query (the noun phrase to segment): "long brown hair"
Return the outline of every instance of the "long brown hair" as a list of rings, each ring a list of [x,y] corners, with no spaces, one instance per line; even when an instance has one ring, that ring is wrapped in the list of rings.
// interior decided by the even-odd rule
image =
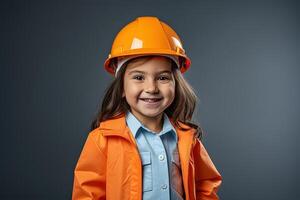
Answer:
[[[174,61],[168,58],[172,64],[172,71],[175,81],[175,96],[174,100],[170,106],[164,111],[172,120],[178,128],[185,130],[185,128],[181,127],[179,123],[180,122],[190,126],[196,129],[197,131],[195,136],[202,140],[203,129],[197,124],[191,121],[197,104],[198,98],[193,89],[189,84],[184,78],[181,73]],[[138,62],[144,63],[156,56],[142,56],[133,59],[125,63],[118,72],[115,78],[106,90],[102,103],[101,107],[98,111],[93,121],[92,121],[90,129],[93,130],[99,126],[102,121],[113,118],[117,118],[131,109],[126,101],[125,97],[122,97],[124,83],[123,83],[125,71],[128,64],[132,64]]]

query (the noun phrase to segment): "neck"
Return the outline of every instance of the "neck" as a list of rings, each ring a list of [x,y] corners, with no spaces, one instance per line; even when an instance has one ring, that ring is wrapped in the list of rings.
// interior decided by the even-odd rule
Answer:
[[[160,115],[160,116],[154,119],[149,119],[141,123],[145,124],[143,125],[152,131],[156,133],[158,133],[162,130],[163,122],[162,115]]]
[[[158,116],[154,117],[146,117],[139,115],[135,113],[133,113],[138,120],[147,128],[152,131],[156,133],[158,133],[162,130],[163,124],[163,113]]]

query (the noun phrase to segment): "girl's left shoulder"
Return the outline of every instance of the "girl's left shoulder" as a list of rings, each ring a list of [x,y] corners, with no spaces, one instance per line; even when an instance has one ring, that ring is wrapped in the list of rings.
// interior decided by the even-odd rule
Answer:
[[[202,129],[197,125],[192,123],[188,123],[178,122],[177,124],[178,130],[179,130],[186,133],[187,134],[192,134],[195,138],[199,138],[200,140],[200,137],[198,137],[199,133],[203,132],[202,131]]]

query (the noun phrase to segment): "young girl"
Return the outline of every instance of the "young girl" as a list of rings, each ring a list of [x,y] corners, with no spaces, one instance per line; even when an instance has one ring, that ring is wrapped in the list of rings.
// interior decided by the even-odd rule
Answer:
[[[186,55],[179,38],[173,29],[155,17],[139,17],[121,30],[115,38],[112,48],[111,53],[105,63],[105,69],[116,77],[106,92],[101,109],[93,122],[92,127],[82,151],[74,172],[73,200],[97,199],[120,200],[126,199],[137,200],[145,199],[180,200],[184,199],[189,200],[206,200],[219,199],[217,193],[222,180],[221,176],[212,162],[206,150],[200,140],[202,133],[201,128],[191,122],[196,103],[197,97],[182,75],[190,66],[190,60]]]

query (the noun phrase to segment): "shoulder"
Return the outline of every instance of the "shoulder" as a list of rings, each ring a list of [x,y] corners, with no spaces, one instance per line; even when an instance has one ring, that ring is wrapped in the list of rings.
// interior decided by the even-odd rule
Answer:
[[[107,142],[106,136],[105,138],[103,134],[103,133],[100,128],[101,127],[98,127],[93,130],[89,132],[87,140],[89,140],[96,144],[100,150],[101,150],[105,149]]]
[[[117,136],[122,135],[122,134],[126,128],[126,124],[124,115],[123,115],[115,118],[113,118],[100,122],[100,125],[89,133],[88,138],[89,139],[93,140],[100,148],[105,148],[107,144],[108,138],[108,136]]]
[[[193,124],[189,123],[184,123],[179,121],[173,125],[175,126],[173,127],[176,127],[176,129],[187,134],[191,134],[195,136],[196,136],[197,132],[198,132],[198,128]]]

